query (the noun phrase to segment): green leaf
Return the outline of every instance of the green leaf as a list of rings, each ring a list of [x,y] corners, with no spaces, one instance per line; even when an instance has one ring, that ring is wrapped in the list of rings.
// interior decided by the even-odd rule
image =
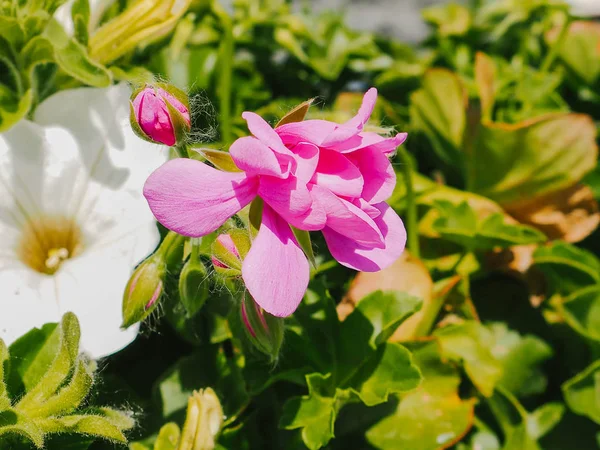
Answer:
[[[6,131],[19,121],[25,117],[31,108],[33,97],[33,93],[31,89],[26,91],[19,99],[9,99],[7,102],[3,95],[0,84],[0,132]]]
[[[390,394],[407,392],[419,386],[422,378],[418,367],[413,364],[411,353],[402,345],[395,343],[384,343],[370,359],[360,369],[356,375],[349,383],[366,406],[374,406],[386,402]]]
[[[383,344],[406,319],[420,309],[422,301],[405,293],[399,292],[387,292],[377,291],[364,298],[347,318],[342,323],[340,329],[340,337],[337,344],[338,350],[336,378],[348,380],[352,377],[354,372],[374,353],[377,346]]]
[[[3,340],[0,338],[0,412],[10,408],[11,404],[10,398],[8,397],[8,393],[5,381],[5,366],[7,363],[9,356],[8,350]]]
[[[290,225],[290,227],[298,243],[314,269],[317,266],[314,253],[312,248],[312,244],[309,232],[304,230],[299,229]]]
[[[102,415],[92,414],[86,415],[69,415],[61,417],[54,417],[38,420],[44,430],[51,433],[74,433],[95,436],[111,441],[126,443],[127,441],[122,429],[113,423],[113,421]]]
[[[555,42],[558,37],[556,33],[549,33],[548,38],[550,45],[554,45],[559,44],[558,55],[568,69],[587,85],[592,86],[600,75],[600,60],[599,56],[600,38],[600,26],[596,23],[590,21],[582,22],[576,22],[571,24],[566,35],[561,43]]]
[[[466,201],[453,205],[449,200],[435,200],[433,204],[439,212],[439,217],[432,223],[432,229],[444,239],[462,246],[469,251],[478,250],[491,250],[497,247],[505,248],[515,245],[523,245],[544,242],[546,238],[543,233],[531,227],[523,225],[506,223],[504,215],[500,213],[494,213],[481,220],[477,216],[475,212]]]
[[[600,341],[600,286],[594,286],[574,292],[575,293],[558,303],[558,308],[564,317],[566,323],[583,336],[594,341]]]
[[[562,385],[562,389],[565,400],[569,408],[577,414],[585,416],[589,418],[600,425],[600,360],[598,360]]]
[[[46,401],[43,405],[39,406],[30,413],[30,417],[42,417],[54,415],[61,415],[75,411],[82,403],[87,396],[93,384],[93,377],[92,370],[89,363],[79,359],[74,373],[68,384],[60,389],[58,393]]]
[[[111,74],[106,68],[90,59],[85,48],[73,38],[69,38],[64,31],[61,26],[54,21],[50,21],[45,31],[44,35],[53,44],[55,51],[55,60],[59,67],[70,76],[87,85],[97,87],[108,87],[111,83]]]
[[[24,390],[29,390],[36,386],[55,358],[60,344],[60,331],[57,329],[59,324],[52,323],[43,325],[41,329],[35,328],[30,331],[15,341],[10,347],[10,359],[8,376],[7,380],[10,394],[14,397],[22,394]]]
[[[528,416],[527,425],[527,433],[534,439],[539,439],[545,435],[561,421],[565,411],[565,406],[561,403],[548,403],[541,406]]]
[[[75,0],[72,5],[71,10],[71,15],[74,27],[74,38],[83,45],[87,46],[89,35],[90,9],[89,0]]]
[[[442,361],[436,342],[413,343],[411,347],[415,362],[421,370],[424,380],[416,390],[400,396],[400,402],[395,412],[380,421],[368,430],[366,436],[368,441],[377,448],[388,450],[403,449],[436,450],[449,447],[463,437],[473,425],[474,401],[461,399],[458,395],[458,387],[460,383],[460,377],[457,370],[452,365]]]
[[[563,241],[553,241],[549,245],[537,248],[533,255],[533,262],[544,274],[548,282],[553,289],[563,295],[568,295],[580,289],[591,285],[600,284],[600,261],[594,254],[590,252]]]
[[[472,20],[470,10],[464,6],[452,3],[447,5],[430,7],[422,10],[423,19],[428,23],[436,27],[438,33],[442,36],[460,36],[465,34],[470,29]]]
[[[154,450],[177,450],[177,447],[181,433],[179,426],[175,423],[171,422],[161,427],[159,434],[154,445]]]
[[[499,384],[516,396],[537,394],[546,391],[547,379],[540,366],[553,355],[552,348],[542,340],[532,335],[522,336],[518,333],[509,329],[505,323],[494,323],[486,326],[493,334],[494,342],[490,348],[491,354],[503,365],[503,373]]]
[[[508,208],[515,207],[525,198],[528,200],[570,187],[579,181],[595,167],[598,154],[596,142],[596,128],[591,118],[580,114],[566,114],[558,113],[535,118],[515,124],[493,123],[481,124],[476,138],[468,172],[470,190],[493,200]]]
[[[431,143],[436,154],[444,163],[457,168],[462,167],[462,156],[461,151],[466,122],[465,112],[467,104],[467,96],[461,81],[456,75],[449,71],[442,69],[430,69],[425,75],[422,88],[414,92],[410,98],[410,118],[412,128],[425,134]]]
[[[242,377],[236,360],[226,357],[220,350],[220,345],[202,346],[193,354],[178,361],[158,382],[155,387],[155,395],[160,401],[161,410],[163,418],[169,418],[178,413],[182,413],[187,406],[189,398],[193,391],[201,388],[212,387],[222,401],[223,410],[227,418],[232,420],[245,408],[248,402],[248,395],[245,388],[245,383]]]
[[[192,148],[193,151],[195,151],[211,163],[216,167],[224,171],[229,172],[239,172],[241,171],[235,164],[230,154],[227,152],[206,148]]]
[[[316,373],[305,376],[309,391],[309,395],[301,397],[295,397],[288,400],[284,406],[279,426],[285,429],[293,429],[302,428],[302,440],[310,450],[322,448],[334,437],[334,423],[340,407],[337,397],[338,391],[332,386],[330,374],[325,376]]]
[[[66,313],[63,317],[59,326],[55,329],[54,333],[58,333],[60,337],[60,341],[58,349],[51,364],[39,380],[35,386],[30,389],[20,400],[15,407],[22,411],[30,411],[40,407],[45,402],[53,395],[68,376],[75,365],[79,350],[80,329],[78,320],[73,313]]]
[[[503,376],[502,364],[494,357],[490,350],[494,341],[494,335],[480,323],[473,321],[467,321],[460,325],[451,325],[438,330],[433,334],[438,338],[443,356],[456,361],[462,361],[467,374],[483,395],[487,397],[491,396],[496,386]]]
[[[4,439],[3,435],[18,435],[28,440],[32,443],[39,449],[43,448],[44,442],[44,433],[37,424],[24,415],[18,413],[11,409],[0,412],[0,442]]]

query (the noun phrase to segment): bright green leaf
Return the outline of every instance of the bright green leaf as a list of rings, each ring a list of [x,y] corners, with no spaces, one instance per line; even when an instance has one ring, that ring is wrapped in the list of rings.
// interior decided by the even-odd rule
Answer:
[[[582,289],[576,292],[559,303],[558,307],[568,325],[569,325],[576,331],[585,337],[592,340],[600,341],[600,286],[593,286],[588,288]]]
[[[600,359],[589,366],[584,370],[566,382],[562,386],[563,394],[566,402],[570,409],[577,414],[586,416],[600,425]]]
[[[570,294],[584,287],[596,284],[600,284],[600,261],[594,254],[590,252],[563,241],[553,241],[548,246],[540,247],[534,252],[533,257],[534,264],[542,271],[553,289],[564,295]]]
[[[473,321],[468,321],[460,325],[452,325],[437,330],[434,334],[438,339],[444,356],[453,360],[462,361],[466,372],[472,381],[485,397],[491,396],[495,387],[502,378],[503,374],[502,364],[494,357],[490,350],[495,336],[480,323]]]

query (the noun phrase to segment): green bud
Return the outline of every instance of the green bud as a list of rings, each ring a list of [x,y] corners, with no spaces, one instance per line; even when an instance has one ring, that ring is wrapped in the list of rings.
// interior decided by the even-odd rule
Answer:
[[[219,400],[214,391],[209,387],[198,392],[194,392],[188,401],[187,414],[183,429],[179,443],[178,450],[211,450],[215,448],[216,444],[216,440],[223,424],[223,411]]]
[[[179,293],[180,299],[190,317],[194,316],[201,308],[208,298],[210,285],[208,278],[207,270],[203,262],[197,259],[192,256],[185,264],[181,272],[179,280]]]
[[[242,262],[249,250],[250,246],[250,239],[246,230],[238,229],[234,229],[225,234],[219,235],[212,245],[211,250],[211,260],[216,272],[221,275],[227,277],[237,277],[241,276]]]
[[[123,315],[123,322],[122,327],[126,328],[136,323],[145,319],[156,307],[163,292],[164,283],[164,279],[166,275],[167,267],[165,260],[161,253],[156,252],[139,265],[134,272],[127,285],[124,293],[122,309]]]
[[[157,250],[136,268],[127,285],[124,293],[122,309],[123,313],[123,322],[122,327],[126,328],[148,317],[158,304],[164,289],[164,282],[167,271],[182,263],[184,245],[187,238],[170,231],[165,237]]]
[[[241,305],[241,314],[242,322],[246,331],[246,335],[253,346],[266,355],[273,361],[277,360],[283,339],[284,331],[284,319],[272,315],[263,310],[255,301],[247,291],[243,297]]]

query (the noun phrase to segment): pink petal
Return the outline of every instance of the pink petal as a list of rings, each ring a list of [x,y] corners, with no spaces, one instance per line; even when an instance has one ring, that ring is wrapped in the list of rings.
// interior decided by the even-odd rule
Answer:
[[[313,199],[311,207],[304,213],[296,216],[290,215],[283,216],[285,220],[296,228],[307,231],[316,231],[321,230],[325,227],[327,220],[327,215],[323,207],[314,197],[313,191],[314,192],[316,185],[312,184],[307,187]]]
[[[258,188],[258,177],[249,177],[244,173],[222,172],[196,160],[181,158],[169,161],[153,172],[146,181],[144,188],[144,194],[156,219],[167,228],[185,236],[200,237],[215,231],[229,218],[248,204],[255,198]]]
[[[362,244],[374,247],[384,247],[383,237],[379,229],[371,217],[359,208],[351,203],[338,197],[326,188],[315,185],[312,192],[313,199],[323,208],[327,215],[327,227],[332,229],[352,240]]]
[[[267,205],[264,205],[262,220],[259,232],[253,242],[250,250],[243,263],[242,270],[242,276],[248,290],[257,303],[266,311],[274,316],[283,317],[291,315],[296,309],[305,294],[309,280],[309,264],[302,250],[298,245],[288,224]]]
[[[407,133],[400,133],[393,137],[384,137],[376,133],[364,131],[353,137],[336,148],[336,150],[342,153],[348,153],[357,151],[366,147],[371,147],[376,150],[386,154],[390,154],[407,139]]]
[[[310,194],[306,185],[292,176],[284,180],[267,176],[261,176],[259,184],[258,195],[278,213],[286,218],[288,215],[295,216],[303,214],[309,209],[312,203],[312,199]]]
[[[280,178],[286,178],[289,172],[282,170],[281,166],[274,152],[255,137],[248,136],[237,139],[230,147],[230,153],[237,167],[251,175],[268,175]]]
[[[370,217],[374,219],[380,216],[381,214],[380,210],[376,207],[370,204],[362,198],[358,198],[353,201],[353,205],[354,204],[362,210]]]
[[[363,191],[363,177],[359,169],[344,155],[332,150],[322,149],[320,152],[318,165],[314,177],[312,181],[320,186],[327,188],[336,195],[347,197],[359,197]]]
[[[377,92],[376,88],[371,88],[364,94],[363,101],[356,116],[349,120],[345,124],[341,125],[321,142],[322,147],[334,148],[342,144],[349,139],[361,132],[368,121],[373,111],[377,98]]]
[[[360,171],[364,180],[364,185],[360,196],[369,203],[379,203],[388,199],[393,193],[396,183],[396,175],[391,163],[386,155],[373,146],[370,146],[354,152],[345,154],[345,155]]]
[[[291,148],[292,151],[296,157],[296,163],[295,175],[298,180],[305,183],[308,183],[314,175],[319,159],[319,149],[316,145],[306,142],[301,142]]]
[[[367,272],[375,272],[386,268],[396,261],[404,250],[406,242],[406,231],[402,221],[389,205],[382,203],[373,205],[381,211],[381,215],[374,220],[381,230],[385,244],[385,248],[372,248],[368,246],[361,245],[329,228],[324,228],[323,233],[329,249],[333,257],[344,266],[357,270]]]
[[[291,151],[284,145],[280,137],[270,125],[260,116],[254,113],[245,111],[247,112],[242,113],[242,118],[246,120],[248,128],[252,134],[264,144],[269,147],[274,151],[283,155],[292,155]]]
[[[294,122],[282,125],[275,130],[287,147],[292,147],[300,142],[307,142],[320,145],[323,140],[336,129],[339,125],[333,122],[322,120],[307,120],[300,122]]]

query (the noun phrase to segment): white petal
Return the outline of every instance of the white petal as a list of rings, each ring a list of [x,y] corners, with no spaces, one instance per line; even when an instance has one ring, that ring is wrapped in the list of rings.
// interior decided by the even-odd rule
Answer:
[[[3,260],[0,269],[0,337],[8,345],[33,328],[38,328],[49,322],[58,322],[61,317],[56,296],[55,281],[52,277],[43,275],[33,271],[18,261],[13,260],[10,264]]]
[[[142,194],[142,187],[147,177],[168,158],[168,148],[141,140],[134,134],[129,123],[129,100],[130,90],[125,84],[105,89],[83,88],[60,92],[46,100],[37,108],[35,118],[37,123],[61,127],[68,130],[74,137],[88,179],[84,189],[80,189],[78,184],[74,189],[73,196],[78,203],[69,211],[83,227],[87,238],[91,236],[91,245],[102,245],[118,240],[142,225],[154,220]]]

